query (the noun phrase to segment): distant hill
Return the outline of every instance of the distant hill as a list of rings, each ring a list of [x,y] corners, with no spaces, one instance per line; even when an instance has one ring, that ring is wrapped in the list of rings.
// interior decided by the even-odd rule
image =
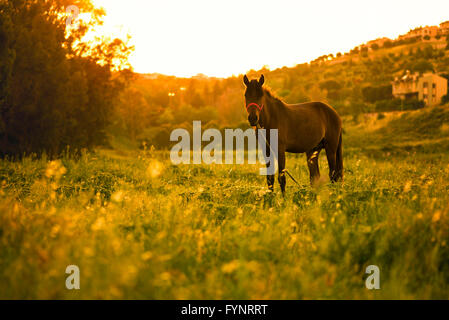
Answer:
[[[421,109],[425,105],[421,102],[416,100],[403,101],[392,97],[392,82],[396,77],[404,75],[407,70],[418,73],[435,72],[449,80],[449,36],[436,32],[442,28],[433,29],[433,36],[416,36],[428,26],[391,40],[384,38],[371,41],[343,54],[324,55],[308,63],[271,70],[266,69],[252,70],[247,73],[250,78],[255,78],[263,73],[266,77],[266,83],[280,97],[288,103],[312,101],[323,101],[329,103],[343,116],[350,115],[356,122],[361,115],[367,113]],[[241,76],[223,79],[207,77],[203,75],[190,78],[182,78],[157,74],[136,75],[130,89],[122,96],[116,124],[127,130],[134,139],[148,141],[159,147],[166,146],[172,129],[182,127],[190,130],[193,120],[201,120],[205,126],[220,128],[229,127],[247,127],[246,112],[244,105],[244,87]],[[449,100],[446,95],[443,103]]]
[[[444,77],[449,78],[449,47],[448,36],[438,35],[432,38],[414,37],[400,37],[395,40],[385,40],[383,46],[369,47],[365,45],[357,46],[348,53],[335,55],[324,55],[307,64],[302,64],[292,68],[283,67],[272,71],[265,70],[251,71],[247,74],[251,77],[256,77],[261,73],[266,73],[269,85],[283,98],[289,102],[293,102],[313,100],[324,100],[334,105],[343,114],[356,114],[366,112],[411,109],[422,107],[416,100],[405,105],[393,100],[391,94],[391,83],[395,77],[404,75],[407,70],[418,73],[431,72],[438,73]]]

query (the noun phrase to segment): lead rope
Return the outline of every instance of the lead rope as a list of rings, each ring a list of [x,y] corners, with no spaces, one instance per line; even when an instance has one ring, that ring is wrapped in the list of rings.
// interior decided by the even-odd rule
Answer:
[[[300,188],[301,186],[291,174],[287,169],[285,169],[281,171],[281,176],[287,174]],[[270,153],[271,151],[274,155],[275,153],[271,146],[268,142],[265,136],[264,136],[261,131],[260,133],[264,139],[266,144],[270,149]],[[259,122],[256,127],[258,129],[264,129],[260,126]],[[255,131],[257,131],[256,129]]]

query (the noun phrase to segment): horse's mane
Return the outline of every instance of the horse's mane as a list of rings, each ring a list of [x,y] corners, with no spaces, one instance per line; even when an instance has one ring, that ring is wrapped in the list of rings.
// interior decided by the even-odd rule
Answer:
[[[284,104],[284,103],[271,89],[267,87],[263,87],[264,92],[268,97],[272,99],[277,103],[279,103]]]

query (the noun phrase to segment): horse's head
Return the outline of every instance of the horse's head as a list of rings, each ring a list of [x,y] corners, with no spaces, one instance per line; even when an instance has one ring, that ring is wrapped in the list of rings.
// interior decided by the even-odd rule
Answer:
[[[251,80],[250,82],[248,78],[245,74],[244,78],[244,82],[246,86],[245,98],[246,102],[246,107],[248,114],[248,120],[250,125],[254,127],[258,125],[261,112],[263,108],[262,100],[263,96],[263,91],[262,87],[264,83],[264,77],[262,74],[259,80]]]

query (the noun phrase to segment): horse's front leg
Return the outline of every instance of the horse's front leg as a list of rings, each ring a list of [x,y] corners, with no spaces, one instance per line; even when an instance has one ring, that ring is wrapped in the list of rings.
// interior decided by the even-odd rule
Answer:
[[[272,164],[269,160],[271,155],[270,144],[270,136],[266,136],[268,137],[262,137],[264,144],[264,148],[263,152],[266,162],[267,173],[266,178],[267,176],[267,181],[268,189],[273,192],[274,190],[274,184],[275,178],[274,174],[268,174],[272,168],[271,169],[272,165],[274,169],[274,164]],[[257,131],[256,138],[259,139],[259,132],[261,131]],[[257,139],[258,143],[258,144],[260,148],[259,141]]]
[[[285,151],[281,150],[279,150],[278,159],[278,171],[279,169],[278,176],[279,174],[278,179],[281,189],[283,196],[285,196],[286,178],[285,171],[284,173],[286,159],[285,156]]]
[[[271,153],[269,149],[269,137],[265,138],[263,137],[265,144],[265,149],[263,150],[266,163],[267,173],[266,178],[267,176],[267,181],[268,189],[273,192],[274,190],[274,182],[275,178],[273,173],[273,175],[269,175],[268,173],[270,169],[271,163],[267,160],[270,159],[270,155]],[[259,131],[256,131],[256,137],[259,148],[260,147],[259,142]]]
[[[274,191],[274,184],[275,176],[273,175],[267,175],[267,180],[268,188],[270,191]],[[267,168],[268,170],[268,166],[267,164]]]

